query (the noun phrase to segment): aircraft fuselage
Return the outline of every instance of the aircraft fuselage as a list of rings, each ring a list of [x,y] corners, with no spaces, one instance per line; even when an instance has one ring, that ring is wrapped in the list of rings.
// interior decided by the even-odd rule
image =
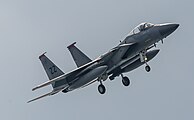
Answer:
[[[155,46],[157,42],[161,41],[169,35],[173,32],[178,28],[179,24],[160,24],[142,23],[136,27],[126,36],[124,40],[120,42],[120,44],[104,54],[100,56],[96,59],[92,60],[88,57],[74,45],[76,44],[74,43],[67,47],[71,53],[74,60],[78,68],[77,68],[72,71],[68,73],[63,73],[52,61],[47,58],[44,54],[39,57],[48,76],[50,81],[42,84],[32,89],[33,91],[46,86],[52,84],[53,90],[52,92],[31,100],[29,102],[39,99],[43,97],[52,95],[57,93],[61,91],[65,93],[76,89],[84,87],[96,81],[100,81],[100,85],[98,86],[98,90],[101,94],[105,94],[105,87],[102,83],[102,81],[107,80],[108,76],[111,81],[117,76],[121,75],[122,79],[123,86],[129,86],[130,82],[129,78],[123,75],[123,73],[128,72],[135,69],[144,64],[146,64],[145,69],[148,73],[151,69],[147,62],[149,61],[157,55],[160,49],[150,50],[150,49]]]

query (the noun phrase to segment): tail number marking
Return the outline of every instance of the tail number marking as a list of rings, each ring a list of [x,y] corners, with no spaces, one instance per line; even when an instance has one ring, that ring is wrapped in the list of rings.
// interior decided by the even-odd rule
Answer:
[[[57,72],[56,67],[56,66],[53,65],[53,66],[49,68],[52,75],[53,74],[56,72]]]

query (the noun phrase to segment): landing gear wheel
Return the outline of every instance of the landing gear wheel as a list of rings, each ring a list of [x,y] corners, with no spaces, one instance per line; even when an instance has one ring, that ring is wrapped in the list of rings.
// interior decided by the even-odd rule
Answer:
[[[102,84],[101,84],[98,86],[98,90],[100,94],[104,94],[106,90],[105,86]]]
[[[151,69],[149,65],[146,65],[145,70],[148,72],[150,72]]]
[[[128,77],[123,77],[122,80],[123,85],[125,86],[129,86],[130,85],[130,81]]]
[[[109,77],[110,80],[114,80],[115,78],[112,76]]]

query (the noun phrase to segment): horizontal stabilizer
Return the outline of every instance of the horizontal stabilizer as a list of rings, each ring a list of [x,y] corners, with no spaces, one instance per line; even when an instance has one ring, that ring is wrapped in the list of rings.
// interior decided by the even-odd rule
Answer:
[[[49,85],[61,80],[64,80],[65,76],[65,75],[61,76],[60,76],[53,79],[44,83],[33,88],[32,91],[34,91],[38,89]]]
[[[53,90],[53,91],[38,97],[28,101],[27,103],[29,103],[42,98],[44,97],[53,95],[63,90],[64,89],[60,89],[56,90]]]
[[[49,82],[46,82],[33,88],[32,91],[34,91],[38,89],[49,85],[53,83],[52,81],[47,81]]]

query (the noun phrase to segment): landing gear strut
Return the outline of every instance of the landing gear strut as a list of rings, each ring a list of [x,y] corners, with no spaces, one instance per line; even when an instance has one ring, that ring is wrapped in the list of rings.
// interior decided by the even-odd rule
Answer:
[[[123,85],[125,86],[129,86],[130,85],[130,81],[128,77],[124,76],[122,75],[124,74],[121,74],[122,80]]]
[[[106,88],[105,87],[102,83],[102,81],[100,81],[100,85],[98,86],[98,90],[100,94],[104,94],[106,92]]]
[[[140,61],[145,63],[146,64],[145,69],[147,72],[150,72],[151,68],[147,63],[147,59],[148,60],[146,55],[147,51],[146,50],[142,50],[144,51],[140,52]]]

